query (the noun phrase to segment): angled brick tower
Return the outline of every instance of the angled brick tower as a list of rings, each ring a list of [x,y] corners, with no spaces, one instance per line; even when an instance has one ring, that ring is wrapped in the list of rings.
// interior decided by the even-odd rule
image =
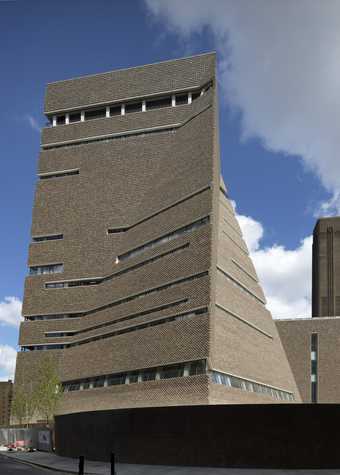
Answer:
[[[204,55],[52,83],[47,86],[45,113],[51,124],[43,130],[32,226],[32,241],[29,251],[29,275],[26,280],[20,343],[22,349],[17,359],[16,382],[28,378],[35,381],[40,361],[48,355],[55,359],[65,391],[59,413],[137,406],[224,403],[267,403],[299,400],[298,392],[272,318],[265,306],[265,299],[220,175],[215,54]]]

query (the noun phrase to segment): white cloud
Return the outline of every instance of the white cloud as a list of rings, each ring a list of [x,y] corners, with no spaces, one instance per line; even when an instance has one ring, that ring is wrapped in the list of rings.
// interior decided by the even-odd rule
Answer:
[[[21,317],[22,301],[16,297],[12,296],[4,297],[4,300],[0,302],[0,326],[2,325],[19,326]]]
[[[251,253],[257,251],[259,247],[261,238],[263,237],[263,228],[261,224],[250,217],[245,216],[241,215],[237,215],[238,220],[244,237],[246,241],[248,248]]]
[[[267,299],[267,306],[271,312],[274,318],[286,318],[307,317],[311,316],[311,302],[312,248],[312,236],[309,236],[302,240],[300,244],[296,249],[290,250],[280,245],[275,245],[271,247],[261,248],[261,239],[264,233],[263,225],[250,217],[241,215],[236,215],[256,269]]]
[[[340,146],[339,119],[340,107],[340,2],[336,0],[285,0],[262,0],[246,1],[224,0],[145,0],[149,10],[156,18],[163,20],[168,27],[188,39],[192,33],[202,31],[206,26],[213,33],[220,60],[220,77],[227,102],[241,113],[243,138],[258,137],[267,149],[301,158],[307,168],[316,172],[325,188],[332,194],[332,198],[317,210],[326,214],[340,211],[340,163],[338,157]]]
[[[14,348],[8,345],[0,345],[0,371],[1,375],[0,380],[14,379],[14,376],[17,352]]]
[[[41,128],[39,124],[36,119],[32,116],[28,114],[27,116],[26,114],[26,119],[28,122],[30,126],[34,131],[41,132]]]

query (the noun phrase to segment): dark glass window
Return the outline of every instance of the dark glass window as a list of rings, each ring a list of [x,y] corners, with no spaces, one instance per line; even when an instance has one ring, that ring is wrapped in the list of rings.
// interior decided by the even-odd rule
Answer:
[[[200,361],[192,362],[190,365],[189,374],[190,376],[193,375],[205,374],[206,370],[205,365],[205,361],[204,360]]]
[[[125,232],[129,229],[127,227],[125,228],[114,228],[108,229],[107,233],[110,234],[120,233]]]
[[[86,380],[88,381],[84,381],[83,385],[83,389],[85,390],[90,388],[90,381]]]
[[[231,386],[239,389],[242,389],[243,385],[242,387],[242,381],[238,378],[232,376],[228,377],[230,378]],[[260,389],[262,389],[261,387],[260,385]]]
[[[121,105],[117,105],[110,107],[110,116],[114,116],[121,115]]]
[[[106,117],[106,108],[102,108],[100,109],[92,109],[85,111],[85,120],[90,120],[95,119],[102,118]]]
[[[313,375],[316,375],[317,373],[317,362],[316,360],[312,360],[311,363],[311,371]]]
[[[311,402],[313,403],[317,403],[318,398],[317,395],[317,382],[312,382],[311,385]]]
[[[142,372],[142,381],[146,381],[155,380],[156,376],[156,370],[146,370]]]
[[[105,378],[106,377],[98,377],[94,379],[93,383],[93,387],[95,388],[99,387],[103,387],[104,386]]]
[[[312,333],[311,336],[311,392],[311,402],[313,403],[317,403],[318,399],[318,390],[317,386],[318,386],[317,382],[318,374],[318,334],[316,333]]]
[[[68,390],[71,391],[75,391],[80,389],[80,383],[70,383]]]
[[[188,94],[186,93],[187,94],[182,94],[176,95],[176,106],[179,105],[188,104]]]
[[[192,101],[196,100],[199,96],[200,98],[200,91],[198,92],[193,92],[192,95]]]
[[[59,115],[61,116],[57,116],[57,125],[61,125],[65,124],[65,115]]]
[[[70,113],[69,116],[69,122],[71,123],[75,122],[79,122],[81,119],[81,114],[80,112],[76,112],[74,113]]]
[[[57,234],[59,235],[55,235],[37,236],[32,238],[33,242],[39,242],[53,240],[58,240],[63,239],[63,234]]]
[[[55,178],[59,178],[67,176],[72,176],[77,175],[79,174],[79,170],[70,170],[72,171],[58,172],[57,172],[54,174],[41,175],[40,178],[40,180],[45,180]]]
[[[51,264],[53,265],[37,266],[31,266],[29,269],[29,275],[39,275],[44,274],[59,273],[63,272],[63,264]]]
[[[108,377],[108,385],[110,386],[114,385],[118,385],[125,384],[125,374],[116,374]]]
[[[163,379],[167,379],[171,378],[182,377],[183,375],[184,370],[184,366],[182,365],[172,365],[174,366],[169,366],[161,369],[160,374],[160,378]]]
[[[102,281],[99,279],[95,280],[97,279],[92,280],[88,279],[90,280],[78,281],[71,281],[67,283],[67,286],[70,287],[76,287],[83,286],[96,285],[100,283]]]
[[[317,351],[318,341],[318,334],[316,333],[312,333],[311,338],[311,351]]]
[[[133,103],[127,103],[125,106],[125,113],[141,112],[142,110],[142,103],[140,102],[137,102]]]
[[[156,109],[160,108],[167,107],[171,106],[171,96],[167,96],[167,97],[160,98],[152,100],[146,101],[146,110]]]
[[[47,283],[45,284],[45,288],[63,288],[65,287],[65,283],[61,282],[57,282],[53,283]]]
[[[129,374],[129,382],[130,384],[135,383],[139,382],[138,381],[138,372],[134,372]]]

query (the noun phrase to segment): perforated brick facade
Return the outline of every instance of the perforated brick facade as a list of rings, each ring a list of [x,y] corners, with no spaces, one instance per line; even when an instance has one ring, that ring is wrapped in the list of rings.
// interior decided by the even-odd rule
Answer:
[[[30,376],[34,381],[39,363],[47,354],[54,356],[66,392],[58,412],[63,413],[128,407],[183,404],[280,402],[276,395],[289,395],[299,401],[299,395],[270,313],[266,310],[264,296],[220,174],[215,65],[215,53],[53,83],[47,86],[45,112],[52,124],[43,131],[32,223],[32,243],[29,249],[29,263],[32,275],[27,276],[19,343],[25,351],[18,354],[16,382]],[[165,368],[174,363],[180,366],[177,376],[165,377]],[[119,374],[125,380],[124,384],[110,386],[110,381]],[[147,369],[156,373],[153,381],[142,380]],[[229,376],[223,381],[212,377],[213,370]],[[252,382],[267,386],[271,394],[262,392]],[[94,108],[98,118],[85,120]],[[94,378],[98,378],[104,385],[95,387]],[[129,104],[133,104],[137,111],[128,113]],[[119,106],[119,116],[110,112]],[[194,371],[194,361],[202,366]]]

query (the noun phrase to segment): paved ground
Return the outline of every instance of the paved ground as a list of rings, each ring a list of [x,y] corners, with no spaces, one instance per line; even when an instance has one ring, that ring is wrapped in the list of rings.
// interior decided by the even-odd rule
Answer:
[[[256,469],[231,469],[199,467],[150,466],[142,465],[117,464],[116,471],[116,475],[340,475],[340,470],[278,470]],[[62,470],[67,473],[78,473],[78,461],[74,459],[70,459],[42,452],[24,453],[6,453],[6,458],[0,454],[0,475],[42,475],[46,474],[53,475],[53,471],[35,468],[31,468],[27,463],[31,463],[44,465],[55,471]],[[110,475],[110,467],[108,463],[92,462],[86,462],[85,469],[85,473],[96,475]],[[26,465],[19,463],[19,461],[26,462]]]
[[[52,475],[53,473],[51,471],[35,467],[31,467],[15,461],[11,460],[5,458],[0,456],[0,474],[3,475]]]

